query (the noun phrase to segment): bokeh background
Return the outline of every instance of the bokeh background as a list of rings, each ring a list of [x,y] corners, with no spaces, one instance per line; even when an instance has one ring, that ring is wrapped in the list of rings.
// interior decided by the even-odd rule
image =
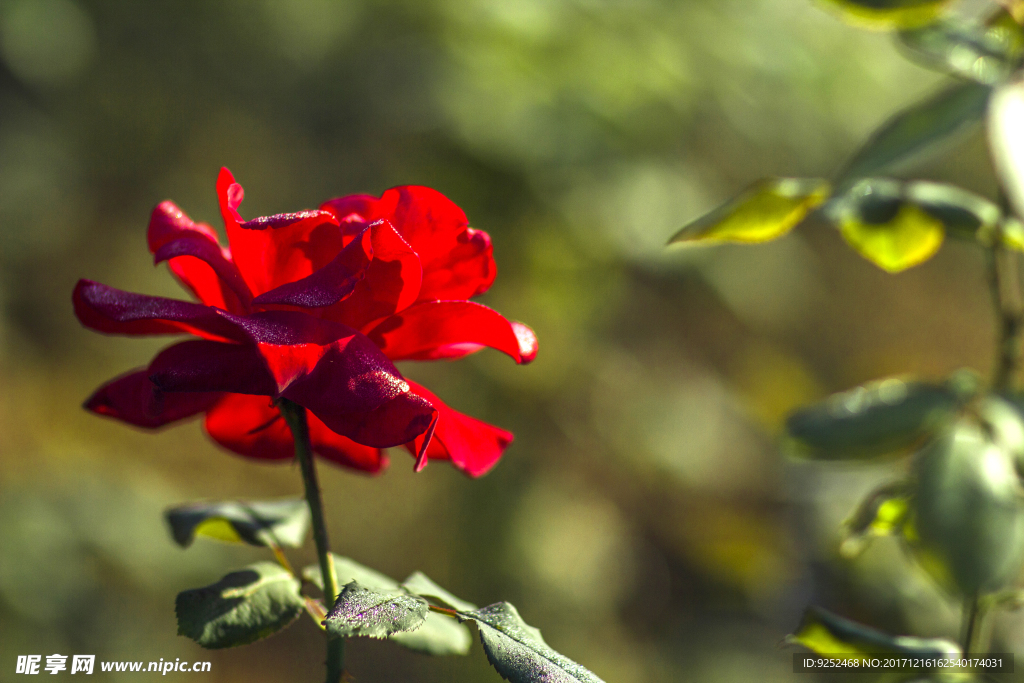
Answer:
[[[310,208],[331,197],[407,184],[429,184],[451,197],[494,242],[500,277],[481,301],[534,327],[541,342],[538,360],[525,368],[490,350],[456,363],[406,364],[401,369],[459,409],[515,431],[516,440],[494,472],[474,482],[438,462],[414,476],[411,457],[395,451],[389,471],[374,478],[321,467],[334,549],[400,579],[417,568],[474,603],[511,600],[552,645],[610,682],[793,681],[790,652],[777,646],[812,601],[892,632],[956,636],[958,609],[910,566],[895,543],[879,541],[856,563],[837,559],[838,525],[862,493],[891,474],[894,466],[818,467],[784,458],[777,437],[785,413],[796,405],[880,376],[905,372],[934,379],[964,365],[988,373],[995,339],[980,252],[951,242],[927,265],[890,277],[854,254],[827,225],[811,222],[778,242],[756,247],[665,250],[672,232],[763,175],[828,176],[888,114],[932,91],[943,79],[908,62],[887,36],[847,27],[809,0],[146,0],[0,0],[0,680],[12,679],[17,654],[96,654],[100,660],[211,660],[210,681],[294,681],[320,678],[323,640],[307,619],[265,642],[229,651],[206,651],[176,634],[173,597],[263,556],[259,550],[199,541],[186,552],[172,545],[160,513],[188,500],[297,494],[302,484],[294,466],[255,464],[218,450],[193,422],[152,435],[84,413],[80,402],[107,378],[147,362],[168,341],[108,338],[79,328],[69,298],[77,277],[158,295],[184,296],[164,267],[153,269],[144,234],[151,207],[169,197],[196,219],[218,224],[213,179],[227,165],[246,188],[246,217]],[[478,646],[468,658],[429,659],[374,640],[349,646],[349,666],[357,681],[497,681]],[[994,195],[994,182],[981,132],[907,171]],[[1010,616],[998,624],[995,649],[1024,651],[1024,628]],[[293,556],[300,565],[314,561],[311,543]]]

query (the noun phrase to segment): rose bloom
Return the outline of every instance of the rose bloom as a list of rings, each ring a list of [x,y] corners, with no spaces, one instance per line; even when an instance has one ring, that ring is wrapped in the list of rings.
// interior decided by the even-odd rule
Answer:
[[[121,291],[93,281],[80,280],[72,296],[76,314],[83,325],[104,333],[143,335],[188,333],[195,337],[163,349],[146,368],[127,373],[102,386],[85,404],[87,410],[152,430],[203,412],[206,432],[218,443],[239,455],[281,461],[294,457],[293,438],[273,399],[285,398],[307,408],[313,452],[335,463],[374,473],[388,463],[382,449],[402,445],[416,457],[417,471],[430,459],[445,459],[472,477],[490,470],[512,439],[513,434],[451,409],[427,389],[401,376],[392,361],[454,359],[490,346],[525,364],[534,358],[538,345],[531,329],[469,299],[488,290],[496,274],[489,235],[469,227],[465,213],[443,195],[426,187],[400,186],[380,196],[356,195],[330,200],[317,209],[244,221],[238,211],[244,192],[227,169],[222,169],[215,185],[230,248],[223,248],[210,226],[194,222],[169,200],[153,210],[147,240],[156,263],[164,262],[200,304]]]

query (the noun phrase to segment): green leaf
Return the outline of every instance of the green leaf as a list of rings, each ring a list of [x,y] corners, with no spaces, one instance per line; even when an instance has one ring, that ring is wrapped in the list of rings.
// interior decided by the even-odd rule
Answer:
[[[332,554],[334,564],[339,585],[344,585],[352,581],[356,581],[361,585],[368,588],[387,590],[393,590],[399,588],[398,582],[379,572],[354,561],[349,558]],[[305,579],[313,583],[322,590],[324,585],[319,565],[310,565],[303,569],[302,574]]]
[[[920,657],[957,657],[962,653],[957,645],[945,639],[930,639],[907,636],[893,636],[881,631],[844,618],[818,607],[811,607],[806,611],[797,632],[786,637],[786,643],[800,645],[818,654],[849,658],[871,653],[889,653]]]
[[[165,514],[175,541],[183,547],[188,547],[196,536],[204,536],[227,542],[242,543],[258,546],[278,545],[292,547],[301,547],[307,531],[310,519],[308,506],[303,499],[284,499],[271,501],[234,501],[190,504],[170,509]]]
[[[873,537],[892,535],[901,532],[909,514],[912,485],[910,481],[898,481],[887,484],[872,491],[843,524],[846,531],[846,535],[840,547],[840,553],[847,558],[859,555]]]
[[[866,28],[881,29],[906,28],[926,24],[934,20],[947,5],[951,4],[951,0],[819,0],[823,4],[837,10],[840,16],[849,23]]]
[[[984,117],[992,88],[972,82],[955,84],[895,115],[878,128],[861,148],[847,163],[835,182],[838,192],[842,192],[859,179],[879,175],[920,160],[938,150],[942,145],[967,132]]]
[[[503,678],[514,683],[533,683],[541,681],[555,683],[603,683],[599,678],[587,669],[550,648],[544,641],[539,630],[526,624],[522,619],[514,606],[506,602],[501,602],[470,612],[460,612],[460,616],[474,620],[477,624],[485,652],[490,662]]]
[[[1001,399],[989,395],[972,412],[963,416],[914,460],[917,485],[912,505],[913,521],[904,534],[921,565],[941,584],[964,595],[996,591],[1005,587],[1017,577],[1024,562],[1024,498],[1021,494],[1021,481],[1014,464],[1024,450],[1024,422],[1014,408]]]
[[[1019,124],[1024,118],[1024,81],[1017,81],[1001,85],[993,95],[988,117],[988,133],[990,152],[1002,187],[1018,215],[1024,215],[1024,128]]]
[[[339,637],[365,636],[377,638],[384,638],[398,632],[413,631],[422,626],[428,612],[428,602],[399,590],[387,590],[367,588],[352,580],[343,589],[333,607],[328,613],[324,623],[328,632]]]
[[[423,597],[431,598],[444,605],[460,611],[473,611],[477,609],[476,605],[458,598],[437,584],[421,572],[417,571],[412,574],[402,583],[401,587],[409,593]]]
[[[945,19],[921,27],[899,32],[900,42],[909,49],[910,55],[928,66],[990,85],[1007,80],[1021,65],[1021,58],[1024,53],[1024,35],[1020,26],[1014,20],[1005,21],[997,20],[987,25],[958,19]],[[999,16],[1009,18],[1003,11]]]
[[[304,608],[304,602],[300,592],[300,582],[276,563],[260,562],[224,576],[220,581],[207,587],[185,591],[178,594],[175,604],[179,634],[190,638],[205,648],[223,648],[247,644],[266,637],[284,628],[297,618]]]
[[[408,649],[435,656],[466,655],[470,651],[472,639],[468,628],[451,617],[429,611],[424,622],[416,631],[395,633],[388,638]]]
[[[415,631],[394,633],[388,639],[411,650],[433,655],[464,655],[468,653],[471,643],[471,637],[468,629],[453,619],[441,614],[429,612],[422,626]],[[333,555],[338,581],[344,583],[356,581],[364,587],[386,591],[400,589],[399,583],[383,574],[345,557]],[[303,569],[303,577],[322,588],[323,584],[318,564]],[[440,595],[430,595],[426,597],[435,597],[445,602]],[[418,572],[409,577],[408,581],[417,576]],[[442,592],[449,595],[443,588],[437,587]],[[425,579],[431,584],[436,585],[431,580]],[[425,585],[418,581],[414,585]],[[416,590],[409,590],[411,594]]]
[[[737,197],[684,227],[669,240],[669,244],[692,242],[723,242],[758,243],[773,240],[787,233],[805,217],[809,211],[823,202],[828,196],[829,184],[821,179],[771,178],[759,181],[751,186]]]
[[[786,421],[787,432],[798,447],[797,454],[821,460],[867,459],[906,451],[921,444],[943,421],[949,419],[962,400],[948,385],[939,385],[893,378],[870,383],[830,397],[822,402],[797,410]]]
[[[903,197],[905,201],[918,207],[934,218],[939,220],[948,234],[976,240],[989,247],[1000,239],[1004,221],[1003,212],[996,204],[980,196],[952,185],[926,181],[913,181],[903,184]]]

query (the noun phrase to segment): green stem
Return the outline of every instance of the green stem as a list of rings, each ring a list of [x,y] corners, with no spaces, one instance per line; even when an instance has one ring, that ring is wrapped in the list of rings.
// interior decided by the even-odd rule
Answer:
[[[1016,389],[1016,379],[1021,363],[1021,345],[1022,317],[1019,288],[1016,276],[1017,260],[1015,255],[1003,249],[998,244],[987,250],[989,284],[992,297],[993,307],[996,313],[998,338],[996,360],[992,383],[994,389],[999,392]]]
[[[310,509],[313,535],[324,585],[324,598],[326,608],[330,611],[339,593],[335,568],[330,552],[321,494],[311,448],[305,408],[286,399],[279,399],[277,405],[292,433],[295,446],[296,458],[299,462],[302,474],[306,498]],[[326,664],[327,672],[326,683],[339,683],[344,673],[344,639],[328,635]]]
[[[980,614],[978,594],[975,594],[965,599],[963,610],[963,622],[961,632],[961,647],[964,654],[971,653],[973,648],[978,628],[979,614]]]

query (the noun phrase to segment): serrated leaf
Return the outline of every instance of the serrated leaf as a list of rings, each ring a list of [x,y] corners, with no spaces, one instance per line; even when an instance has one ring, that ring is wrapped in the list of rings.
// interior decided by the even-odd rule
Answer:
[[[862,551],[872,537],[891,535],[901,531],[909,513],[912,484],[907,481],[898,481],[887,484],[872,491],[865,498],[843,524],[846,534],[840,548],[840,553],[846,557],[854,557]]]
[[[310,518],[308,506],[303,499],[284,499],[271,501],[233,501],[189,504],[166,510],[165,516],[170,526],[174,540],[183,547],[188,547],[196,536],[205,536],[226,542],[245,543],[256,546],[267,546],[272,544],[291,547],[301,547],[308,529]]]
[[[809,211],[823,202],[828,196],[829,184],[821,179],[772,178],[759,181],[748,188],[737,197],[684,227],[670,239],[668,243],[716,242],[758,243],[773,240],[787,233],[805,217]]]
[[[845,241],[862,256],[887,272],[895,273],[924,262],[936,253],[944,238],[943,222],[903,198],[901,182],[872,179],[858,182],[835,206],[829,215],[837,225]]]
[[[393,633],[388,639],[409,649],[431,655],[464,655],[468,653],[472,639],[467,628],[450,617],[435,613],[429,612],[423,625],[415,631]],[[388,591],[399,590],[399,583],[383,574],[345,557],[332,555],[339,582],[346,583],[356,581],[364,587]],[[319,566],[313,565],[303,569],[303,577],[322,588],[323,584]]]
[[[1006,193],[1017,215],[1024,215],[1024,126],[1019,125],[1024,118],[1024,81],[1019,80],[1000,86],[993,95],[988,115],[988,136],[990,151],[1002,188]]]
[[[514,683],[603,683],[597,676],[579,664],[552,649],[545,643],[538,630],[525,623],[514,606],[506,602],[501,602],[470,612],[460,612],[460,616],[474,620],[478,626],[484,650],[490,662],[502,677]]]
[[[1005,587],[1019,575],[1024,558],[1024,499],[1021,495],[1021,483],[1015,465],[1024,436],[1024,424],[1015,410],[999,398],[989,396],[979,403],[974,413],[963,416],[914,460],[917,483],[912,507],[913,529],[904,535],[924,568],[941,584],[964,595],[996,591]]]
[[[472,611],[477,609],[476,605],[455,596],[421,572],[417,571],[412,574],[402,583],[401,587],[408,592],[426,598],[431,598],[447,606],[460,611]]]
[[[824,5],[833,9],[847,22],[857,26],[881,30],[919,26],[926,24],[934,20],[952,0],[818,0]]]
[[[297,618],[304,608],[299,581],[277,564],[269,562],[259,562],[225,576],[215,584],[179,593],[175,602],[179,634],[190,638],[203,647],[214,649],[243,645],[266,637],[284,628]]]
[[[990,85],[1004,81],[1021,66],[1021,58],[1024,53],[1024,34],[1018,24],[1012,20],[1002,22],[1001,17],[1010,18],[1002,12],[999,18],[986,24],[957,19],[945,19],[917,28],[899,32],[900,42],[909,49],[910,55],[928,66]]]
[[[422,626],[428,611],[428,605],[425,600],[398,590],[390,591],[363,587],[355,580],[344,587],[333,607],[328,613],[324,623],[328,632],[339,637],[367,636],[377,638],[384,638],[395,633],[415,630]]]
[[[893,636],[884,632],[844,618],[819,607],[811,607],[806,611],[797,632],[786,637],[786,643],[801,645],[818,654],[847,658],[859,656],[870,653],[889,653],[920,657],[958,657],[961,651],[956,644],[944,639],[931,639],[906,636]]]
[[[984,117],[992,88],[972,82],[955,84],[893,116],[880,126],[846,164],[834,184],[840,193],[861,178],[880,175],[920,160],[970,130]]]
[[[919,444],[945,420],[949,418],[962,399],[948,386],[891,378],[874,382],[834,395],[819,403],[799,409],[787,419],[786,427],[789,435],[799,447],[797,454],[821,460],[867,459],[895,453],[902,453]]]

